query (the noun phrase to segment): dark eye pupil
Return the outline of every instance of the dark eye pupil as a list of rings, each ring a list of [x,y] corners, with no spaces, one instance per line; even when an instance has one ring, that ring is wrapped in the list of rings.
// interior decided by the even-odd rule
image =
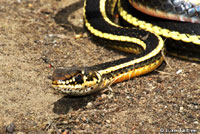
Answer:
[[[83,83],[82,75],[78,74],[80,75],[78,75],[75,77],[75,81],[78,83]]]

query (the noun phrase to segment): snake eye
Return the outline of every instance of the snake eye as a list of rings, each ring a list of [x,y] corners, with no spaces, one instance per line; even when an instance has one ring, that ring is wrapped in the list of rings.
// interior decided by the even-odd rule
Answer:
[[[77,74],[75,77],[75,81],[80,84],[83,83],[83,79],[82,74]]]

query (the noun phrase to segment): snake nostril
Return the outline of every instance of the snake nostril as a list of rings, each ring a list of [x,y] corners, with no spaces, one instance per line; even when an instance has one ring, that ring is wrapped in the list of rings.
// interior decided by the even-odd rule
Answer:
[[[53,77],[52,76],[48,76],[46,77],[50,80],[53,80]]]

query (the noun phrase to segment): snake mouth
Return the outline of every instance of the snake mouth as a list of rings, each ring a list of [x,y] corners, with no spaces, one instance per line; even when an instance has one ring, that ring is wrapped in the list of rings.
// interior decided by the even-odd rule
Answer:
[[[81,86],[84,82],[84,70],[81,68],[57,68],[59,69],[55,69],[53,73],[52,80],[52,86],[54,87],[67,88],[65,89],[69,88],[67,89],[73,88],[71,89],[81,88]]]
[[[57,91],[60,93],[61,93],[68,96],[85,96],[95,92],[101,89],[99,88],[94,86],[90,87],[85,87],[81,86],[79,87],[76,85],[71,86],[73,85],[59,85],[58,83],[52,82],[52,87]]]

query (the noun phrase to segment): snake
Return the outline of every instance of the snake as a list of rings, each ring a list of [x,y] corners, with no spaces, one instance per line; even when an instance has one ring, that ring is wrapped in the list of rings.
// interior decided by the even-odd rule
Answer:
[[[164,60],[164,56],[166,52],[182,58],[188,58],[195,61],[200,61],[200,23],[200,3],[196,0],[85,0],[83,12],[84,25],[95,41],[103,43],[107,46],[124,52],[133,53],[129,56],[121,59],[92,66],[84,67],[58,68],[54,70],[52,77],[52,85],[57,91],[66,95],[75,96],[85,96],[101,90],[113,84],[128,80],[134,77],[146,74],[151,72],[160,66]],[[122,20],[122,23],[115,23],[115,13],[119,14],[119,20]],[[166,41],[162,40],[166,38]]]

